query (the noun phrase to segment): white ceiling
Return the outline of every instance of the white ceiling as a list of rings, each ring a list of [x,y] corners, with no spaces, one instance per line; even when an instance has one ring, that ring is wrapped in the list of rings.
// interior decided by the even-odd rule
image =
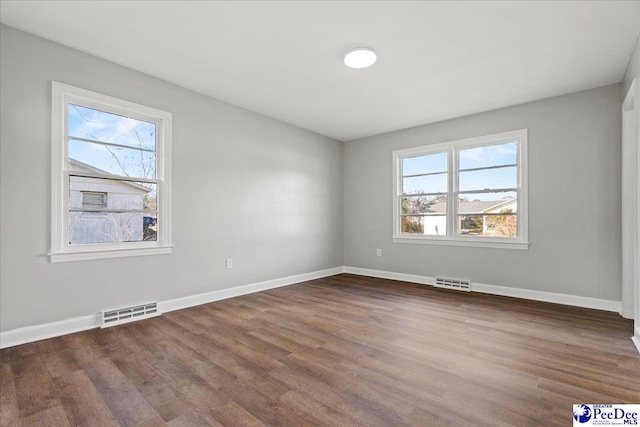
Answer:
[[[4,1],[0,1],[1,22],[213,97],[340,140],[348,140],[619,82],[623,76],[640,29],[640,1],[396,2],[357,1],[349,2],[290,2],[49,1]],[[361,45],[371,46],[379,53],[379,61],[370,69],[350,70],[341,63],[344,52]]]

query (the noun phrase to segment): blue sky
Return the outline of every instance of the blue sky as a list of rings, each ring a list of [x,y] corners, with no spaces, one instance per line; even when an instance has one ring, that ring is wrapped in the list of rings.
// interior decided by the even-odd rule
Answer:
[[[459,191],[467,191],[517,187],[517,167],[512,167],[475,171],[463,171],[467,169],[514,164],[517,162],[517,142],[511,142],[503,144],[459,150],[459,163],[460,173]],[[403,158],[403,175],[445,172],[447,168],[447,153],[443,152],[431,155]],[[403,178],[403,192],[414,194],[418,193],[447,192],[447,175],[443,174]],[[514,193],[490,193],[469,195],[470,200],[499,200],[507,196],[514,196]]]
[[[69,140],[69,157],[116,175],[147,178],[155,178],[155,153],[136,149],[140,148],[155,150],[156,138],[156,125],[151,123],[87,108],[80,106],[69,104],[68,113],[68,136],[113,143],[131,147],[131,149],[115,147],[109,147],[99,144],[73,140]]]

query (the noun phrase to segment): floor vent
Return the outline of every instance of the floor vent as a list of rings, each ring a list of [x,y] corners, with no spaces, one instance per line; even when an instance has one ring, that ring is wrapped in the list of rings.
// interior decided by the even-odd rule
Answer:
[[[160,315],[157,308],[157,303],[153,302],[147,304],[131,307],[108,311],[104,311],[102,314],[102,328],[122,324],[153,317]]]
[[[470,285],[470,280],[460,280],[444,278],[436,278],[436,287],[466,291],[471,292]]]

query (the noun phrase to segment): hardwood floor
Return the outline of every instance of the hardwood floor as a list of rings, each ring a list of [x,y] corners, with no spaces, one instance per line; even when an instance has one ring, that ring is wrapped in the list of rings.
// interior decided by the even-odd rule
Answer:
[[[640,403],[640,357],[630,341],[632,322],[612,313],[508,298],[443,290],[413,284],[345,274],[169,313],[160,317],[107,329],[98,329],[1,350],[0,425],[255,426],[361,425],[366,426],[571,426],[573,403]]]

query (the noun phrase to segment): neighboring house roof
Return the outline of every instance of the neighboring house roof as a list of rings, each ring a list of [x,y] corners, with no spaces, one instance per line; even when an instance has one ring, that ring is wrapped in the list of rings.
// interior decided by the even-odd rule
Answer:
[[[500,207],[511,203],[517,198],[513,198],[508,200],[494,201],[460,201],[459,212],[461,214],[480,214],[495,210]],[[431,213],[439,213],[446,214],[446,202],[437,202],[429,207],[428,212]]]
[[[501,208],[505,207],[514,203],[515,202],[517,202],[517,198],[511,198],[511,199],[499,201],[497,204],[491,207],[484,210],[483,212],[490,213],[500,213],[502,209]]]
[[[75,167],[76,169],[83,170],[89,172],[97,173],[107,175],[111,175],[111,174],[103,170],[79,161],[73,158],[69,158],[69,165]],[[148,193],[152,190],[147,187],[130,181],[118,181],[119,183],[130,186],[145,193]]]

